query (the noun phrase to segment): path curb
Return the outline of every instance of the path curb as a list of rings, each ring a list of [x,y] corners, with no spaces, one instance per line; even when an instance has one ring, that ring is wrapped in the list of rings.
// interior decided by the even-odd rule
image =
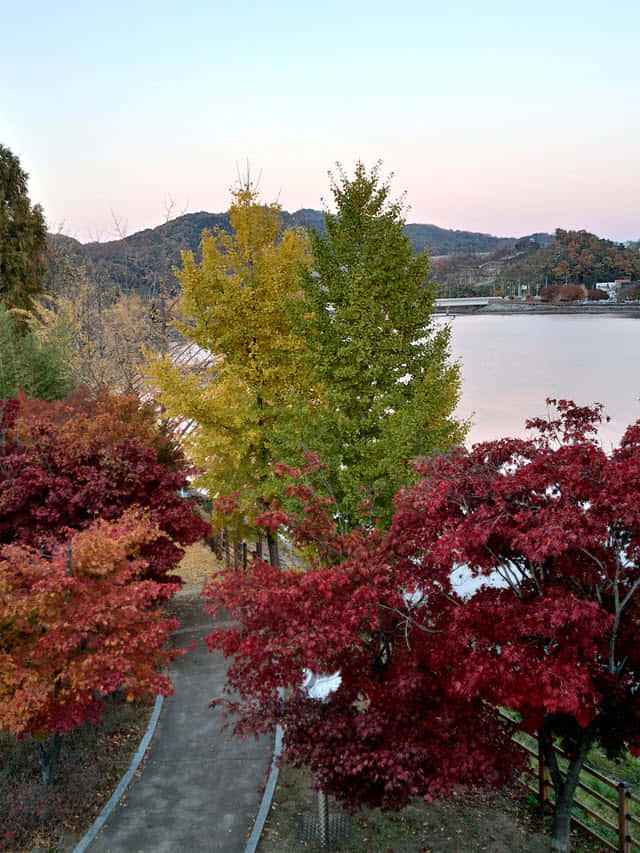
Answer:
[[[129,768],[122,777],[114,792],[82,839],[73,850],[72,853],[83,853],[95,838],[106,822],[128,786],[131,782],[138,767],[147,749],[155,731],[165,697],[158,695],[155,699],[154,710],[146,731],[131,761]]]
[[[244,853],[255,853],[271,806],[279,773],[278,761],[282,752],[283,728],[279,725],[276,728],[275,740],[270,772],[257,816],[250,836],[245,849]]]

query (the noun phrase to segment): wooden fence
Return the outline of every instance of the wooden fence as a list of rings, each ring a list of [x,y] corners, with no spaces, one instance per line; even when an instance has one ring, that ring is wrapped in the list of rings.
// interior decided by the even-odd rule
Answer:
[[[255,560],[269,560],[269,554],[266,536],[258,532],[255,533],[255,539],[247,540],[233,540],[225,528],[217,534],[206,538],[205,541],[219,560],[224,560],[226,568],[232,568],[236,571],[246,571],[248,566]],[[287,569],[300,567],[300,561],[289,544],[279,539],[278,549],[280,568]]]
[[[217,534],[206,538],[205,541],[219,560],[224,560],[226,569],[232,568],[236,571],[246,571],[249,564],[256,560],[268,559],[268,551],[265,537],[257,532],[255,541],[250,543],[245,540],[233,540],[225,528]],[[282,567],[287,567],[289,563],[281,549],[280,558]]]
[[[622,781],[616,782],[586,764],[582,768],[571,822],[598,841],[604,848],[621,853],[630,853],[634,850],[640,850],[640,840],[632,835],[634,827],[640,827],[640,819],[632,813],[640,803],[640,799],[632,794],[629,784]],[[530,755],[537,767],[537,786],[527,781],[527,787],[536,792],[542,806],[552,801],[552,785],[550,773],[534,737],[522,734],[516,737],[517,743]],[[562,749],[554,747],[561,760],[566,757]],[[589,818],[574,814],[576,809]],[[610,797],[602,792],[603,786],[606,792],[612,792]],[[594,779],[600,789],[594,788]],[[608,830],[608,836],[601,834]],[[589,802],[585,802],[585,797],[589,797]],[[597,802],[598,810],[594,807]],[[591,817],[592,823],[587,822]]]
[[[259,536],[254,549],[250,550],[246,541],[232,541],[229,536],[227,530],[223,530],[214,536],[209,537],[205,540],[220,561],[224,558],[226,569],[233,567],[237,571],[239,570],[246,571],[248,563],[257,558],[262,559],[263,554],[262,537]]]

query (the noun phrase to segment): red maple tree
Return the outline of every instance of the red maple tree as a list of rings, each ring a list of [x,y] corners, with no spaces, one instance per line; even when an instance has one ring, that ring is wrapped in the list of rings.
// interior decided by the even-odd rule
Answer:
[[[443,794],[459,783],[501,784],[519,768],[518,757],[494,710],[500,705],[518,713],[521,728],[539,737],[556,790],[552,849],[570,850],[569,821],[578,775],[590,746],[600,743],[611,756],[640,751],[640,649],[637,643],[640,621],[640,421],[628,428],[618,448],[607,455],[596,439],[602,407],[582,408],[569,401],[553,401],[558,416],[527,423],[535,432],[533,438],[496,440],[417,463],[420,481],[397,497],[393,523],[387,532],[356,530],[346,542],[336,537],[331,508],[298,486],[302,509],[293,515],[273,514],[272,523],[291,522],[296,543],[325,542],[317,565],[308,571],[278,572],[260,563],[246,577],[225,576],[207,589],[210,607],[231,607],[240,622],[237,628],[215,631],[209,641],[234,657],[228,683],[241,697],[230,705],[240,714],[237,731],[263,730],[276,720],[286,725],[285,744],[290,760],[311,766],[318,784],[350,804],[400,805],[408,796]],[[341,684],[327,704],[306,698],[301,688],[303,668],[324,673],[340,670]],[[451,581],[461,567],[481,585],[463,597]],[[570,758],[566,773],[561,773],[552,746],[558,739]]]
[[[133,509],[114,522],[97,521],[48,555],[25,546],[4,546],[0,552],[0,729],[19,736],[33,734],[43,782],[47,783],[54,773],[63,733],[86,722],[98,722],[104,697],[122,687],[131,700],[154,694],[172,693],[171,680],[158,669],[177,655],[165,649],[168,634],[178,623],[163,616],[162,603],[178,586],[141,579],[147,564],[140,554],[143,545],[158,537],[157,525]]]
[[[170,574],[184,554],[183,548],[207,534],[208,526],[194,511],[193,502],[180,497],[179,491],[188,486],[189,469],[180,450],[156,425],[153,410],[144,408],[134,396],[91,395],[88,391],[78,391],[61,401],[48,402],[25,399],[6,401],[0,407],[0,543],[50,548],[64,539],[71,531],[85,528],[97,519],[117,520],[127,508],[142,506],[159,528],[157,537],[144,545],[143,556],[147,558],[146,576],[162,582],[180,580]]]
[[[287,512],[273,508],[259,522],[274,529],[283,523],[311,566],[306,570],[282,571],[257,561],[244,576],[228,571],[204,591],[213,616],[219,608],[230,609],[239,624],[213,631],[207,642],[233,658],[228,670],[227,689],[241,698],[221,698],[228,711],[238,715],[234,728],[239,735],[267,731],[277,722],[285,724],[284,742],[287,759],[295,765],[309,765],[317,785],[350,806],[402,807],[412,796],[443,796],[459,784],[473,784],[484,778],[498,786],[511,779],[524,762],[511,738],[513,727],[479,697],[470,700],[459,693],[450,659],[452,648],[448,630],[448,612],[453,602],[445,601],[425,627],[407,623],[405,598],[398,581],[395,555],[390,554],[388,536],[361,527],[340,535],[332,501],[316,495],[307,478],[318,468],[312,457],[301,470],[287,469],[295,482],[286,490],[288,499],[299,507]],[[341,685],[326,703],[309,698],[301,688],[304,669],[326,674],[340,671]]]
[[[0,716],[0,728],[15,734],[34,733],[43,780],[47,781],[54,772],[63,732],[81,723],[97,720],[104,696],[123,686],[132,698],[169,691],[171,683],[157,672],[157,665],[171,658],[162,649],[173,622],[164,618],[158,606],[179,588],[172,573],[187,546],[208,532],[208,525],[196,514],[193,502],[179,496],[188,483],[188,468],[175,443],[156,426],[153,410],[141,407],[137,398],[79,391],[64,400],[50,403],[22,398],[0,402]]]

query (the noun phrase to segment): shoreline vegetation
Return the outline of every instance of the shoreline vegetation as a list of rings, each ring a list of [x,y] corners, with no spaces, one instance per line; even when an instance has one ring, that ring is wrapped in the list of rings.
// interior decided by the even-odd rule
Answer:
[[[609,304],[595,303],[568,304],[536,303],[505,300],[501,302],[490,302],[484,305],[476,305],[466,304],[462,301],[457,305],[436,305],[435,311],[436,315],[455,315],[459,314],[484,316],[491,315],[532,315],[536,314],[547,315],[604,315],[618,317],[640,318],[640,303],[613,303]]]

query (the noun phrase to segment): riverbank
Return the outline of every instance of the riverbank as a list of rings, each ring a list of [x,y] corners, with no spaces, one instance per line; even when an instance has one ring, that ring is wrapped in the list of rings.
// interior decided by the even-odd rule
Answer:
[[[602,316],[615,317],[640,318],[640,303],[595,303],[565,304],[533,303],[505,300],[490,302],[484,305],[477,305],[437,306],[435,313],[439,315],[476,315],[480,316],[493,315],[543,315],[547,316],[568,315]]]

